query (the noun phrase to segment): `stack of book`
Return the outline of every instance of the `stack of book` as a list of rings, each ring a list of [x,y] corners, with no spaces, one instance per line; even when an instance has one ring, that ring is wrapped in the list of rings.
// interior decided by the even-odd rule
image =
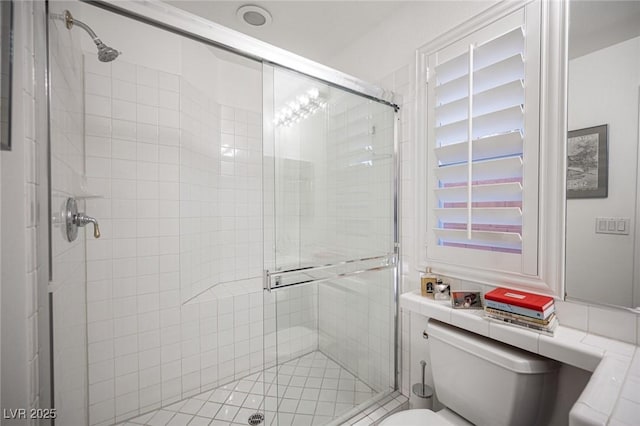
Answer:
[[[487,317],[493,320],[503,322],[553,335],[554,331],[558,325],[558,321],[556,317],[554,299],[550,297],[504,288],[497,288],[485,294],[485,313]]]

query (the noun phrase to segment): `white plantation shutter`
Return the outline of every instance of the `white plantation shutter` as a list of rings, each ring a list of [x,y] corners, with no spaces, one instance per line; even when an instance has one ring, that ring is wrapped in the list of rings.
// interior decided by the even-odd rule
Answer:
[[[430,260],[462,263],[489,269],[534,273],[537,253],[537,235],[538,93],[537,55],[527,56],[530,50],[540,49],[535,24],[528,24],[524,9],[433,54],[428,57],[427,122],[428,169],[427,178],[427,256]],[[533,256],[533,260],[527,262],[526,255]]]

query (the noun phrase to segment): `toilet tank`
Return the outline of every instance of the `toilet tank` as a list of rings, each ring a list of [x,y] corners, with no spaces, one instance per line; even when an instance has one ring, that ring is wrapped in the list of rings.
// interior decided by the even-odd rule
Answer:
[[[431,366],[436,396],[444,405],[469,421],[479,426],[517,425],[521,426],[546,424],[553,408],[555,398],[558,363],[537,355],[434,320],[429,320],[427,330],[429,337]]]

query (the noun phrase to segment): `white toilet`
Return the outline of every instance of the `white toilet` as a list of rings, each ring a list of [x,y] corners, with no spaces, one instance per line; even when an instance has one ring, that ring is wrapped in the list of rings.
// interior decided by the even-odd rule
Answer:
[[[429,320],[427,330],[429,336],[431,368],[436,395],[439,401],[448,408],[435,412],[426,409],[401,411],[380,422],[380,426],[457,425],[500,426],[513,425],[522,426],[546,424],[555,398],[558,363],[536,355],[434,320]]]

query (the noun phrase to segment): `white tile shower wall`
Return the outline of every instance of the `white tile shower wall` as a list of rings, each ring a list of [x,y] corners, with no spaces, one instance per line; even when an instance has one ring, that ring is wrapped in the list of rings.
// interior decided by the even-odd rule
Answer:
[[[328,263],[392,252],[392,192],[393,114],[390,109],[355,96],[336,91],[326,111],[311,117],[290,128],[276,128],[275,195],[276,258],[281,266]],[[317,312],[318,344],[321,350],[380,392],[393,386],[393,344],[392,277],[388,270],[379,274],[370,274],[362,279],[338,280],[334,282],[300,288],[300,303],[310,302],[308,314],[312,312],[318,299]],[[306,348],[305,334],[311,343],[315,337],[314,316],[300,317],[287,321],[281,311],[289,305],[287,299],[297,297],[293,290],[284,290],[276,294],[278,301],[277,329],[279,362],[299,350],[287,342],[287,336],[302,332],[301,348]]]
[[[266,319],[265,330],[267,334],[272,330],[277,334],[277,360],[278,364],[300,356],[318,349],[318,289],[316,285],[294,287],[278,291],[275,295],[277,302],[275,317]],[[266,335],[265,340],[271,337]]]
[[[378,392],[389,390],[393,387],[393,314],[391,300],[393,300],[392,284],[393,278],[391,270],[364,274],[357,277],[344,279],[321,284],[319,290],[319,349],[342,365]]]
[[[347,94],[329,105],[327,163],[316,168],[326,169],[327,187],[325,219],[328,226],[323,235],[321,246],[333,248],[348,258],[385,254],[393,251],[392,193],[393,113],[391,109]],[[319,344],[322,351],[347,368],[377,391],[390,390],[394,385],[393,360],[394,343],[393,338],[393,274],[389,270],[319,285]]]
[[[179,205],[176,213],[180,219],[180,235],[179,239],[180,257],[180,279],[183,302],[195,296],[220,281],[221,255],[224,249],[218,236],[221,222],[219,213],[218,190],[220,183],[220,106],[214,101],[209,99],[199,90],[184,79],[180,79],[180,121],[179,158],[179,170],[180,180],[178,189]]]
[[[312,116],[293,128],[275,127],[275,138],[272,147],[266,140],[264,150],[263,196],[264,204],[264,268],[271,270],[278,268],[284,270],[314,263],[314,254],[318,252],[317,235],[318,228],[312,224],[319,218],[318,210],[325,204],[317,201],[323,196],[322,186],[323,180],[318,178],[319,151],[323,148],[323,120],[317,116]],[[314,285],[284,289],[271,293],[265,293],[264,306],[264,329],[265,367],[271,367],[318,349],[318,288]],[[309,148],[315,152],[307,152]]]
[[[276,231],[278,266],[289,264],[329,263],[339,260],[352,259],[367,255],[392,252],[391,189],[393,121],[390,108],[333,89],[330,94],[332,100],[326,108],[291,127],[276,127],[275,170],[277,177],[275,192]]]
[[[276,256],[277,266],[287,269],[316,263],[321,260],[317,257],[326,249],[322,242],[326,234],[326,163],[326,118],[323,112],[308,117],[292,127],[276,126],[274,130],[275,134],[274,156],[267,154],[265,163],[274,169],[265,174],[265,185],[270,177],[274,177],[275,191],[265,193],[265,211],[274,215],[275,220],[269,224],[265,216],[265,229],[272,223],[275,227],[275,244],[268,248]]]
[[[78,239],[70,243],[63,232],[62,214],[67,197],[82,195],[81,190],[84,172],[84,158],[83,129],[84,125],[82,84],[83,64],[79,48],[79,38],[64,27],[64,23],[51,20],[50,25],[51,124],[51,198],[53,219],[52,240],[53,273],[50,290],[53,298],[53,363],[55,387],[55,405],[58,411],[58,422],[66,424],[83,424],[87,422],[87,357],[86,286],[85,243],[82,230]],[[51,4],[51,12],[59,13],[60,5]],[[80,198],[78,208],[83,210],[85,206]]]
[[[183,80],[181,98],[180,190],[181,252],[181,284],[183,301],[202,293],[215,283],[239,281],[260,276],[262,271],[262,166],[261,117],[258,113],[228,106],[221,106],[203,96],[201,92]]]
[[[226,281],[240,285],[243,280],[260,275],[262,268],[260,114],[219,105],[182,77],[118,60],[108,65],[88,61],[85,74],[87,174],[88,191],[102,197],[87,201],[87,210],[100,218],[104,237],[87,241],[88,271],[89,400],[91,424],[114,423],[148,411],[254,372],[262,367],[262,340],[252,340],[262,334],[261,293],[221,294],[206,298],[208,288]]]
[[[181,117],[180,152],[180,263],[181,296],[183,302],[194,299],[183,307],[183,324],[186,310],[203,303],[219,303],[220,310],[212,315],[201,310],[201,318],[200,331],[195,333],[192,326],[189,330],[192,337],[191,348],[197,347],[196,338],[200,338],[202,373],[200,387],[210,387],[233,380],[262,368],[262,330],[262,304],[260,286],[245,286],[262,273],[262,203],[261,184],[262,172],[261,115],[255,112],[219,104],[203,95],[201,91],[181,77],[180,92]],[[192,379],[187,378],[197,359],[194,355],[190,360],[191,365],[183,373],[183,392],[192,392],[197,381],[195,374],[191,371]],[[243,290],[229,294],[219,290],[218,286]],[[217,328],[217,334],[209,335]]]
[[[327,161],[328,189],[328,208],[330,229],[327,234],[330,246],[336,246],[349,258],[365,255],[385,254],[393,251],[393,231],[392,210],[393,194],[392,189],[393,167],[393,113],[392,109],[372,101],[346,94],[342,94],[328,105],[329,124],[328,129]]]
[[[265,156],[264,163],[264,234],[265,268],[270,270],[294,268],[302,263],[309,263],[308,240],[302,238],[300,225],[313,217],[309,209],[310,199],[317,195],[317,188],[313,186],[310,178],[313,174],[313,164],[299,159],[299,155],[284,154],[276,149],[277,157]],[[265,367],[271,367],[318,349],[318,288],[314,285],[284,289],[271,293],[264,293],[263,311],[264,323],[264,333],[260,338],[265,347],[264,359]],[[287,135],[279,134],[278,139],[282,138],[291,141],[291,133],[287,131]]]
[[[221,159],[220,166],[221,182],[219,196],[221,223],[221,239],[229,251],[230,256],[233,251],[234,263],[228,256],[223,258],[221,281],[225,282],[262,276],[263,243],[262,228],[262,118],[261,113],[223,106],[221,110]],[[231,134],[233,134],[233,147],[231,143]],[[233,120],[233,132],[230,131]]]
[[[293,268],[312,262],[309,256],[308,249],[309,241],[306,241],[309,235],[302,231],[303,223],[308,225],[309,219],[314,216],[309,212],[310,196],[315,193],[311,188],[314,166],[311,162],[288,158],[276,158],[275,171],[277,175],[275,179],[276,190],[274,199],[275,209],[274,213],[275,237],[275,256],[278,266],[286,269]]]

